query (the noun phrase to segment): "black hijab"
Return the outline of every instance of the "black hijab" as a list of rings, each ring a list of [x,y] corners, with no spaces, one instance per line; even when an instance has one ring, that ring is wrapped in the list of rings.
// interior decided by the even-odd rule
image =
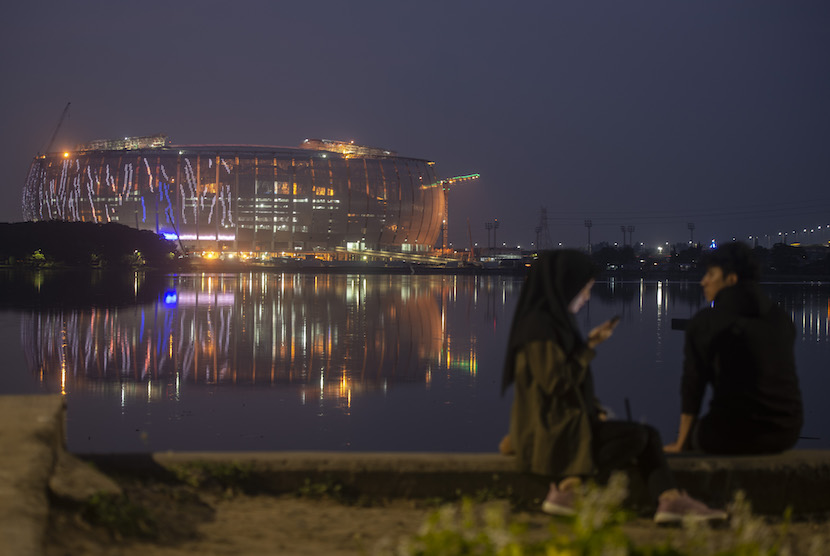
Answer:
[[[543,251],[531,267],[521,291],[511,327],[503,373],[502,394],[514,380],[516,352],[527,342],[542,340],[555,340],[568,355],[584,342],[574,317],[568,309],[570,303],[584,286],[596,275],[597,269],[587,254],[573,250]]]

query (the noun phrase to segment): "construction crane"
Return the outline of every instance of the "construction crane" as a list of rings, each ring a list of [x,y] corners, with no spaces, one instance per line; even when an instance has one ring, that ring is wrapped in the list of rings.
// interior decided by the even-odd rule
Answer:
[[[442,251],[446,254],[450,253],[448,238],[448,217],[449,195],[450,186],[459,182],[475,180],[479,178],[480,174],[476,173],[474,174],[462,175],[444,179],[439,181],[444,194],[444,204],[442,242]]]
[[[50,152],[59,131],[65,119],[69,112],[69,109],[71,102],[68,102],[65,107],[58,121],[57,125],[49,142],[44,152],[46,153]]]

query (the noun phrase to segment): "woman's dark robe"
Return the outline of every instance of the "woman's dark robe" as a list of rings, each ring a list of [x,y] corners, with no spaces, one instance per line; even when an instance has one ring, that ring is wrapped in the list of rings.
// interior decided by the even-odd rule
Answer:
[[[543,253],[531,269],[519,299],[511,328],[503,379],[503,390],[514,384],[514,400],[511,414],[510,435],[520,470],[547,476],[557,480],[570,476],[593,476],[597,472],[592,453],[592,423],[599,417],[589,364],[595,352],[586,345],[568,308],[571,301],[593,276],[595,269],[588,256],[575,251],[563,250]]]

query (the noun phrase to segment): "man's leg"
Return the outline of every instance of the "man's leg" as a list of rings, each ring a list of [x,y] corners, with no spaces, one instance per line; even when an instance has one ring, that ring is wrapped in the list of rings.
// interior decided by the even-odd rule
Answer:
[[[772,430],[761,425],[733,420],[726,422],[722,419],[717,419],[707,414],[697,424],[693,434],[692,448],[708,453],[742,455],[779,453],[792,448],[798,440],[798,434],[793,431]]]
[[[656,429],[648,425],[623,421],[608,421],[598,423],[594,430],[594,449],[595,461],[604,479],[612,471],[635,464],[655,501],[663,492],[675,488],[674,479],[666,461],[660,436]]]

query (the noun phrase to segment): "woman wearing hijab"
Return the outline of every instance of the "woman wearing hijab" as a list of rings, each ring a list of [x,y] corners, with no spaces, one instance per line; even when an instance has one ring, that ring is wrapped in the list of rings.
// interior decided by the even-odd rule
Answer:
[[[544,251],[531,268],[521,292],[511,327],[503,376],[502,392],[514,384],[514,402],[512,407],[509,440],[515,453],[520,470],[544,476],[551,480],[550,490],[542,506],[544,512],[556,515],[573,515],[575,502],[584,479],[607,480],[612,470],[624,468],[634,461],[658,504],[655,520],[659,523],[677,523],[685,518],[700,521],[725,519],[727,514],[710,508],[676,489],[674,480],[665,458],[659,433],[653,427],[631,422],[605,420],[605,414],[595,396],[590,364],[595,355],[595,348],[611,336],[617,322],[613,319],[597,326],[583,339],[574,316],[589,299],[596,269],[588,255],[572,250]]]

